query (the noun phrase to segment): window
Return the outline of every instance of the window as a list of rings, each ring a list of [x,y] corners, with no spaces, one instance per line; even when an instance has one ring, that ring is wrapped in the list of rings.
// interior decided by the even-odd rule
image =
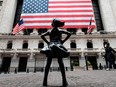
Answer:
[[[38,45],[38,48],[43,48],[44,47],[44,43],[42,42],[41,41]]]
[[[26,41],[24,41],[22,49],[23,48],[24,49],[28,49],[28,42]]]
[[[3,1],[0,1],[0,6],[2,6]]]
[[[71,48],[76,48],[76,43],[75,42],[71,42],[70,45]]]
[[[93,45],[91,40],[88,40],[87,43],[87,48],[93,48]]]
[[[12,41],[8,41],[7,48],[8,49],[12,49]]]

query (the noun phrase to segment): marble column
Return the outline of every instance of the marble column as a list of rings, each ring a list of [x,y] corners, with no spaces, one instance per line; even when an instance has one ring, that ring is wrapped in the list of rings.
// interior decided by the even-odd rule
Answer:
[[[77,33],[75,34],[83,34],[85,33],[81,31],[83,30],[79,28],[78,30],[77,28]]]
[[[100,9],[100,11],[102,19],[104,30],[107,32],[111,32],[111,31],[115,32],[116,30],[115,18],[113,14],[112,9],[110,2],[110,0],[98,0],[99,5]]]
[[[15,53],[12,58],[11,60],[10,71],[11,72],[15,72],[15,68],[16,69],[18,70],[19,60],[18,55]]]
[[[84,53],[82,53],[81,56],[80,60],[79,58],[80,66],[81,67],[85,68],[86,67],[86,63]]]
[[[33,29],[33,33],[32,31],[31,35],[38,35],[37,29]]]
[[[3,3],[5,3],[4,8],[4,10],[1,16],[2,16],[0,26],[0,33],[11,33],[12,31],[13,24],[16,10],[17,5],[17,1],[19,0],[7,0]]]
[[[2,61],[2,54],[0,54],[0,67],[1,69]]]
[[[31,53],[28,59],[27,64],[27,70],[29,70],[29,72],[34,72],[35,62],[35,57],[34,59],[35,55],[36,54]]]

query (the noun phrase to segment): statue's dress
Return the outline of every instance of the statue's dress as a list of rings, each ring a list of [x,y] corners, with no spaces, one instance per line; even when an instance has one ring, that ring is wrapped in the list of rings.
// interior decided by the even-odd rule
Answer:
[[[48,31],[50,40],[50,43],[42,49],[41,49],[40,53],[42,53],[46,55],[47,57],[56,58],[64,58],[69,56],[69,53],[65,47],[63,46],[61,38],[62,34],[62,30],[58,29],[53,29],[50,31]]]

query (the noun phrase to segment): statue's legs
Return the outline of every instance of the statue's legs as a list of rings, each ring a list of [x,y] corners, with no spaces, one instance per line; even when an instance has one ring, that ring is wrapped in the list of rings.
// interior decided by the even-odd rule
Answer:
[[[67,80],[66,82],[66,77],[64,65],[63,60],[62,58],[58,58],[58,61],[61,72],[62,76],[63,87],[67,87],[68,85]]]
[[[50,67],[52,60],[52,58],[47,58],[47,63],[45,69],[44,78],[43,82],[43,86],[47,86],[47,80]]]

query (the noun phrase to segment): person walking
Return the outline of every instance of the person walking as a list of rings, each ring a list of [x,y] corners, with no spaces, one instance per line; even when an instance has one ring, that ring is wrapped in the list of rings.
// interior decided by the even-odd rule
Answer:
[[[106,70],[108,70],[112,69],[112,65],[114,69],[115,67],[115,57],[114,53],[116,53],[116,51],[112,48],[108,42],[105,44],[105,57],[104,55],[106,63],[106,68],[107,66]]]

